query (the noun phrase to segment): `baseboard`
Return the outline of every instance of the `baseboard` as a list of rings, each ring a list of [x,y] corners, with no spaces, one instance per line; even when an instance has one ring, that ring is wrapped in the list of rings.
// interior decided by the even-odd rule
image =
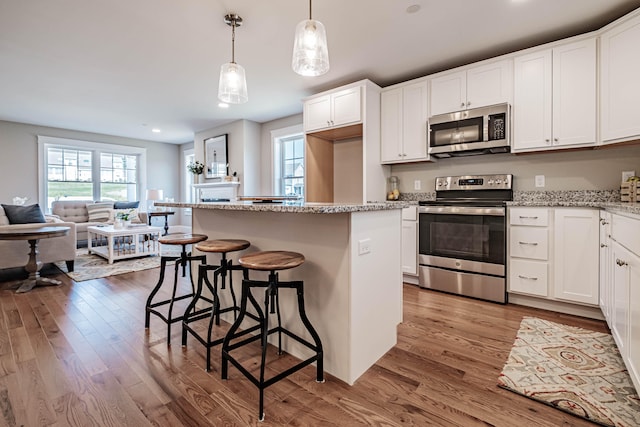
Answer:
[[[594,307],[568,303],[554,300],[549,300],[528,296],[510,293],[508,297],[509,304],[514,304],[547,310],[584,317],[599,320],[605,320],[602,312],[599,307]]]

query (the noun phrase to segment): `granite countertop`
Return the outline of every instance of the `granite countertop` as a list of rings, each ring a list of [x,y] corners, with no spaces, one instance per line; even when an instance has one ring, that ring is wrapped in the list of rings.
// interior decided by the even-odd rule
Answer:
[[[584,207],[597,208],[640,215],[640,203],[620,202],[620,190],[605,190],[601,191],[591,190],[582,190],[580,191],[542,191],[514,192],[514,200],[511,202],[507,202],[507,206],[512,207]]]
[[[291,202],[275,203],[233,202],[188,203],[172,202],[159,202],[154,205],[161,206],[179,208],[188,208],[218,210],[245,211],[268,212],[301,213],[330,214],[401,209],[410,205],[410,203],[399,201],[397,202],[374,202],[363,204],[318,203]]]

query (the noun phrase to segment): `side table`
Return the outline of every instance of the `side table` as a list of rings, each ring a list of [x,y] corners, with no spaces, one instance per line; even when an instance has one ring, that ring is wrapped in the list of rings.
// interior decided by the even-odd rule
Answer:
[[[26,229],[0,231],[0,240],[27,240],[30,247],[29,259],[24,268],[29,274],[28,278],[22,282],[20,286],[15,292],[22,293],[30,291],[36,286],[60,285],[61,281],[53,279],[40,277],[39,272],[43,264],[37,260],[38,253],[37,246],[40,239],[45,238],[50,238],[63,236],[69,233],[70,227],[64,226],[43,226]]]
[[[167,235],[168,233],[169,226],[168,225],[168,216],[174,215],[176,213],[173,211],[158,211],[154,212],[148,212],[148,218],[149,226],[151,226],[153,216],[154,217],[164,217],[165,221],[164,222],[164,231],[163,235]]]

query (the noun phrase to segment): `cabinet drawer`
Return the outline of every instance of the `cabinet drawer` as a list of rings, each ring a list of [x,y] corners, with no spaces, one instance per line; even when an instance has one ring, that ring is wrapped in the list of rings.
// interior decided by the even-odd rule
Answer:
[[[402,220],[409,221],[416,221],[417,219],[417,206],[409,206],[411,207],[403,208],[402,211]]]
[[[511,259],[509,266],[509,292],[519,292],[539,296],[548,296],[548,262],[543,262],[531,261],[515,259]]]
[[[614,214],[612,217],[612,223],[611,228],[612,238],[635,254],[640,256],[640,220]]]
[[[548,209],[544,208],[510,208],[510,225],[517,225],[540,226],[548,226]]]
[[[548,260],[548,228],[524,227],[512,226],[510,229],[510,255],[516,257],[543,260]]]

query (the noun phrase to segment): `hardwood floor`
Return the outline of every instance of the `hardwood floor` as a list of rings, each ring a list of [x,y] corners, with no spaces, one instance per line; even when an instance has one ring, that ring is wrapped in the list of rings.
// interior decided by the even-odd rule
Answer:
[[[167,347],[165,325],[153,317],[149,333],[144,330],[144,306],[148,293],[158,276],[157,269],[76,283],[63,274],[56,274],[63,286],[40,288],[25,294],[15,294],[16,280],[0,282],[0,425],[17,426],[236,426],[256,425],[258,390],[232,366],[227,381],[220,380],[220,347],[213,348],[212,373],[204,372],[204,348],[191,337],[186,348],[181,347],[181,324],[173,324],[172,345]],[[315,383],[315,368],[309,367],[268,388],[265,393],[266,426],[345,426],[368,425],[393,426],[517,426],[586,426],[590,423],[497,387],[496,380],[506,360],[523,316],[533,316],[606,332],[603,322],[510,305],[505,306],[423,290],[412,285],[404,285],[404,321],[399,328],[398,344],[351,387],[329,376],[324,384]],[[269,369],[274,371],[294,362],[290,356],[277,356],[271,347]],[[257,367],[256,348],[242,349],[243,362]]]

